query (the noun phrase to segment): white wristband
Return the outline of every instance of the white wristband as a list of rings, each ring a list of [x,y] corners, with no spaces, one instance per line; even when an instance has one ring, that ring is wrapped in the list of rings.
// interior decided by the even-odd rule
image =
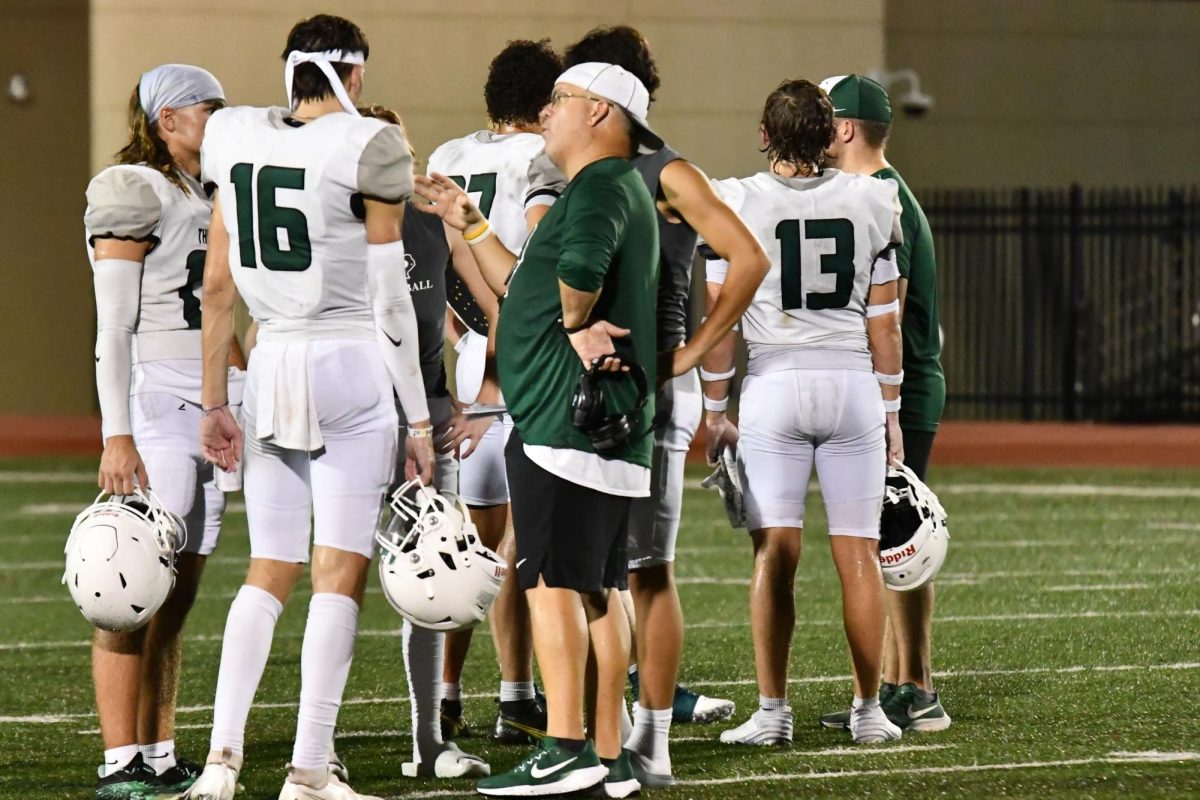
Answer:
[[[877,371],[874,372],[875,378],[880,384],[889,385],[901,385],[903,381],[904,371],[902,370],[895,374],[888,374]]]
[[[723,412],[727,409],[729,398],[727,397],[719,400],[710,398],[706,396],[703,399],[703,406],[705,411],[719,412]]]
[[[732,367],[727,371],[718,373],[710,372],[701,367],[700,372],[701,379],[705,381],[714,381],[730,379],[736,374],[736,367]]]
[[[882,401],[885,412],[890,413],[898,412],[901,408],[901,398],[897,398],[893,400],[888,400],[886,399]]]

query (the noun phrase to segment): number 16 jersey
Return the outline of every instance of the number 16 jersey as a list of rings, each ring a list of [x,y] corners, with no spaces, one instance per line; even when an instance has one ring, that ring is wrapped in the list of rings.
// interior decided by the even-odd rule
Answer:
[[[895,184],[827,168],[814,177],[787,178],[764,171],[748,178],[716,181],[713,186],[756,235],[770,258],[771,266],[743,317],[742,334],[748,345],[751,372],[771,371],[763,366],[871,369],[865,322],[866,307],[870,286],[896,280],[899,276],[891,249],[902,241],[899,204]],[[708,282],[723,283],[725,263],[709,262]]]
[[[291,119],[284,108],[235,107],[216,111],[208,122],[202,150],[202,179],[216,184],[225,229],[229,236],[229,258],[234,280],[254,319],[260,324],[262,338],[375,337],[366,271],[367,242],[364,225],[355,212],[364,197],[393,203],[405,200],[412,192],[412,158],[401,127],[343,112],[329,113],[303,125]]]

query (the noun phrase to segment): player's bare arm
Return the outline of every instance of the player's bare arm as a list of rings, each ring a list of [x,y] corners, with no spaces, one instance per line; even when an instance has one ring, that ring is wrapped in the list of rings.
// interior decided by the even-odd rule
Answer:
[[[888,464],[904,463],[903,440],[899,424],[900,382],[902,378],[902,345],[898,291],[898,280],[872,286],[868,296],[867,319],[868,340],[875,372],[880,379],[880,388],[885,405]],[[888,309],[882,313],[876,313],[871,310]]]
[[[414,176],[415,193],[429,205],[414,203],[421,212],[437,214],[451,227],[463,233],[463,237],[470,247],[483,277],[496,296],[503,296],[506,291],[506,284],[517,259],[492,233],[486,218],[471,200],[469,195],[443,174],[434,173],[429,176]]]
[[[135,445],[131,432],[123,432],[106,437],[98,475],[98,486],[107,494],[131,494],[136,484],[145,487],[149,486],[146,467]],[[97,263],[97,288],[99,297],[101,278],[102,262],[134,262],[141,265],[149,249],[149,242],[105,238],[95,240],[95,259]],[[107,394],[112,393],[114,403],[128,407],[131,371],[122,369],[122,374],[115,380],[111,377],[102,377],[105,370],[101,366],[102,355],[100,341],[106,332],[108,310],[98,301],[98,344],[96,356],[98,384],[98,392],[102,398]],[[116,343],[128,352],[133,333],[132,322],[112,321],[115,337],[125,344]],[[121,305],[128,305],[135,309],[140,301],[136,290],[132,297],[124,299]],[[134,268],[128,264],[114,264],[115,268],[132,272]]]
[[[760,283],[770,268],[769,260],[755,237],[736,213],[718,197],[705,174],[693,164],[679,158],[663,168],[660,180],[668,210],[685,220],[718,256],[727,261],[729,265],[724,286],[706,319],[683,347],[674,352],[671,376],[660,375],[660,379],[685,373],[700,363],[706,353],[718,344],[733,327],[749,305]]]
[[[497,404],[501,396],[495,365],[495,335],[499,307],[496,297],[483,278],[469,247],[460,232],[447,225],[447,239],[450,247],[452,268],[462,280],[488,321],[488,348],[482,382],[475,402],[480,405]],[[461,458],[470,457],[494,421],[494,416],[466,416],[459,401],[451,399],[456,412],[434,432],[439,452],[457,452]]]
[[[706,454],[709,465],[715,465],[722,448],[726,446],[736,450],[739,434],[736,426],[727,417],[726,409],[732,388],[732,379],[735,368],[735,334],[730,328],[704,356],[700,366],[704,399],[704,423],[706,431]],[[706,283],[706,306],[709,314],[720,299],[722,285],[718,283]]]
[[[205,459],[227,471],[235,470],[242,454],[242,433],[228,405],[228,368],[234,343],[234,308],[237,296],[229,260],[229,239],[223,220],[220,199],[218,194],[214,198],[213,215],[209,231],[209,243],[205,264],[201,322],[203,378],[201,395],[204,415],[201,421],[201,448]]]

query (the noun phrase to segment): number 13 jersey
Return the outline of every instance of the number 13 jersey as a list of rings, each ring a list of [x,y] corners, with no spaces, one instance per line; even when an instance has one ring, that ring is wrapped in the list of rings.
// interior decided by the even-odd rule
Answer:
[[[865,322],[866,305],[871,284],[883,284],[899,278],[891,248],[902,242],[899,204],[895,184],[826,168],[818,176],[787,178],[764,171],[748,178],[716,181],[713,186],[756,235],[770,258],[771,266],[743,317],[742,333],[749,350],[751,372],[767,371],[760,367],[783,360],[790,367],[871,369]],[[722,284],[727,265],[720,261],[709,261],[707,281]]]
[[[202,179],[216,184],[224,226],[229,236],[229,261],[236,285],[265,339],[330,337],[375,338],[366,271],[367,240],[364,225],[355,212],[364,198],[401,203],[412,191],[412,157],[401,127],[343,112],[329,113],[303,125],[291,119],[284,108],[237,107],[219,110],[209,120],[202,149]]]

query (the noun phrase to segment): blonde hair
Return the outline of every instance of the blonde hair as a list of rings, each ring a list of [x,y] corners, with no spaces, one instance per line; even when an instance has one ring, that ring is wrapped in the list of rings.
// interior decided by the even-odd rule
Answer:
[[[410,154],[415,163],[418,159],[416,149],[398,112],[388,107],[376,103],[369,106],[357,108],[360,116],[377,119],[400,127],[408,144]]]
[[[138,86],[135,86],[130,98],[127,113],[129,141],[115,156],[114,163],[119,164],[143,164],[159,172],[169,181],[186,194],[191,192],[180,175],[173,158],[166,144],[157,132],[153,131],[151,123],[141,105]]]

